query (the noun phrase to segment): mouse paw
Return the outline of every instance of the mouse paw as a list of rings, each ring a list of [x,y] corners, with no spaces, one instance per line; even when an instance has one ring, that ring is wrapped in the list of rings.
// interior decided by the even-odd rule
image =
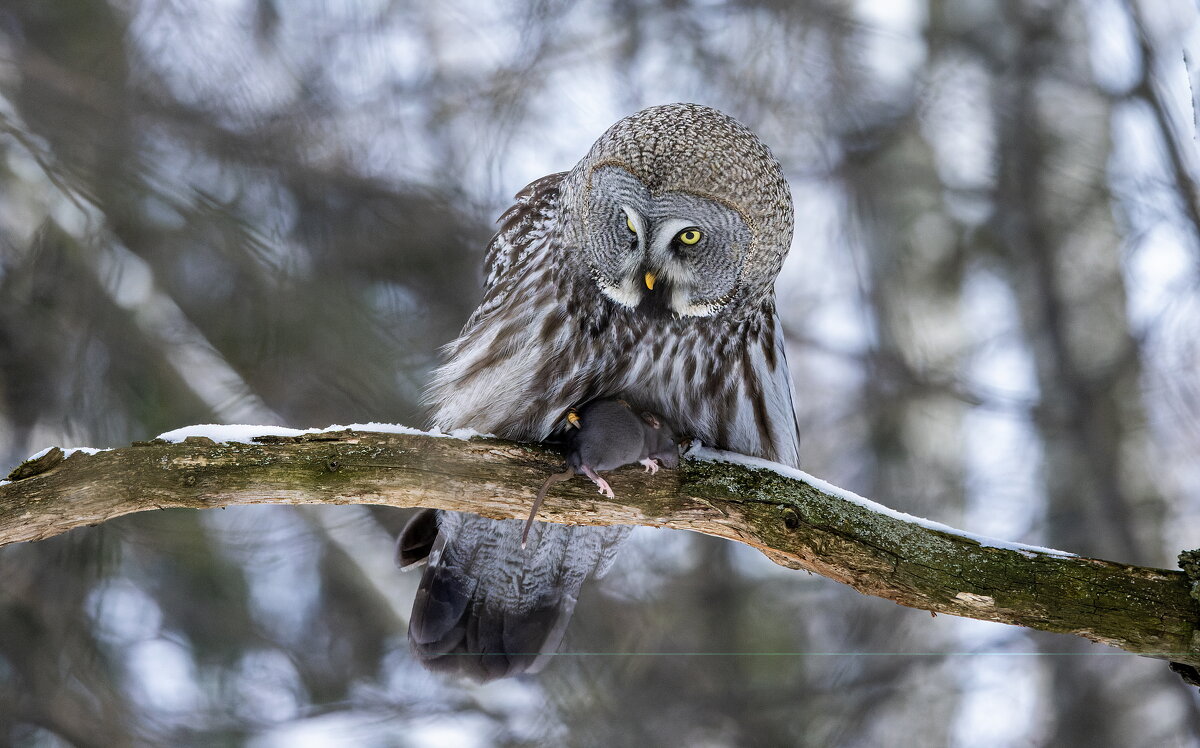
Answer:
[[[615,494],[608,483],[604,478],[598,476],[593,479],[598,487],[600,493],[610,499],[615,498]]]
[[[648,458],[638,461],[645,466],[645,471],[651,474],[655,474],[659,470],[659,466],[653,458]]]

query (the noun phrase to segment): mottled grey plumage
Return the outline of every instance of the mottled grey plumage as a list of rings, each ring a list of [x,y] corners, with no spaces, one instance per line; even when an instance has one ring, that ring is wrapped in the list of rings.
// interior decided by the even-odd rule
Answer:
[[[485,296],[458,339],[447,346],[448,362],[437,371],[429,391],[435,428],[470,428],[516,439],[545,440],[568,409],[596,398],[621,396],[636,408],[660,413],[679,432],[709,444],[794,465],[798,462],[798,440],[781,332],[774,311],[773,284],[792,240],[791,196],[778,164],[753,132],[716,110],[690,103],[648,108],[614,124],[571,171],[544,177],[520,192],[488,248]],[[410,642],[427,663],[491,678],[539,666],[538,654],[556,647],[585,576],[605,570],[627,529],[536,525],[527,551],[520,550],[521,523],[445,513],[410,624]],[[700,240],[686,245],[680,238],[688,228],[697,228]],[[462,655],[482,647],[492,654],[476,658]]]

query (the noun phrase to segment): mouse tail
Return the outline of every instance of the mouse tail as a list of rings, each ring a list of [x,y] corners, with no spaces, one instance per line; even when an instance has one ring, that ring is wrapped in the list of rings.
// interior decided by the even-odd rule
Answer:
[[[528,517],[524,525],[521,537],[521,548],[524,549],[527,544],[528,536],[529,532],[544,501],[544,499],[549,489],[553,484],[570,479],[574,474],[572,468],[568,465],[565,471],[548,476],[540,488]]]

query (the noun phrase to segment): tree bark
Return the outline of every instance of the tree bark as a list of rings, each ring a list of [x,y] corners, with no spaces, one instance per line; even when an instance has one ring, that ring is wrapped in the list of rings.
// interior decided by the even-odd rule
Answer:
[[[642,525],[692,530],[749,544],[783,566],[812,571],[871,595],[914,608],[1080,636],[1141,655],[1200,666],[1200,604],[1191,595],[1192,583],[1184,573],[1024,549],[993,547],[964,536],[904,520],[771,470],[720,461],[684,458],[679,469],[647,475],[637,465],[613,472],[614,500],[606,500],[583,478],[557,485],[548,495],[539,519],[563,524]],[[375,504],[474,512],[495,519],[524,519],[543,479],[561,468],[560,456],[540,446],[479,437],[466,440],[418,434],[377,433],[345,430],[292,437],[262,436],[249,443],[218,443],[200,436],[177,443],[154,441],[96,453],[51,451],[18,467],[0,487],[0,544],[34,541],[129,513],[173,507],[206,508],[259,503]]]

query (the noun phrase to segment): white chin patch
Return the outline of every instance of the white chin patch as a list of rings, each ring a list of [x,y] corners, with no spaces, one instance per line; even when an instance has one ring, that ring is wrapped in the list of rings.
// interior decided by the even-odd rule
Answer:
[[[685,291],[678,289],[672,294],[671,307],[678,315],[686,317],[704,317],[711,316],[719,310],[721,305],[709,303],[692,303]]]
[[[615,286],[602,282],[598,282],[598,286],[603,294],[622,306],[633,308],[637,307],[641,300],[640,288],[633,282],[628,280],[619,286]]]

